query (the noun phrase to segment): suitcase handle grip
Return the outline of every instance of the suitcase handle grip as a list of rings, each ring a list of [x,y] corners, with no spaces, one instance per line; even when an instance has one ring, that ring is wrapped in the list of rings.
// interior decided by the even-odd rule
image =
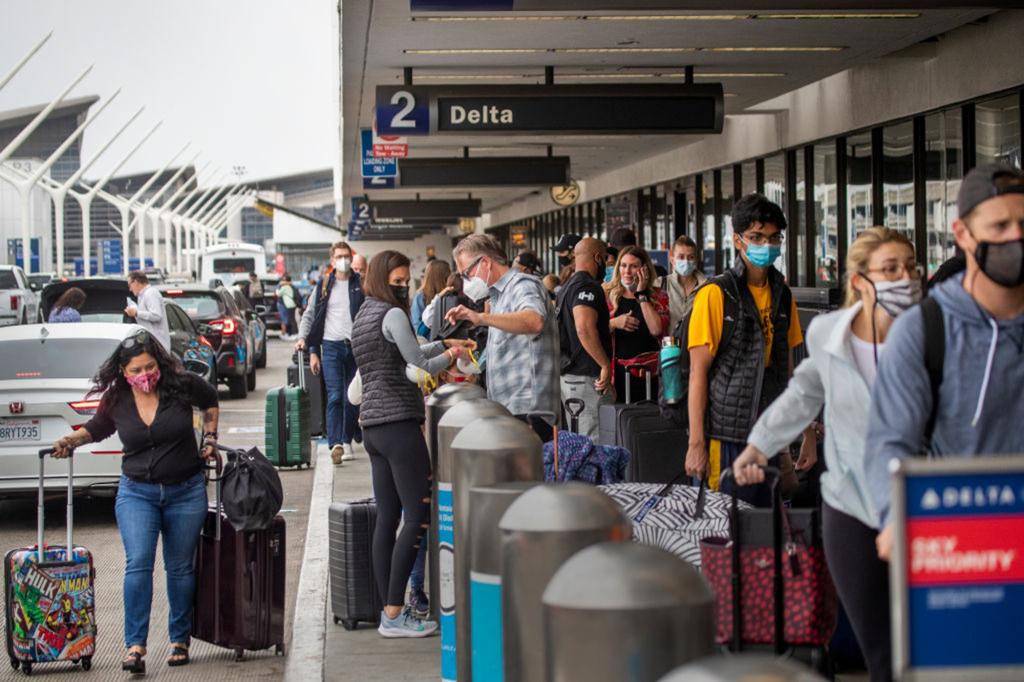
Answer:
[[[298,374],[299,387],[302,391],[306,391],[306,382],[305,371],[304,354],[304,350],[296,350],[296,356],[298,368],[297,376]]]
[[[54,454],[55,448],[43,448],[38,451],[39,465],[37,513],[37,555],[39,564],[44,562],[44,527],[45,505],[44,483],[45,479],[45,467],[44,463],[46,456]],[[72,561],[73,551],[73,507],[74,503],[73,472],[73,449],[67,457],[68,463],[67,493],[66,530],[66,561]]]

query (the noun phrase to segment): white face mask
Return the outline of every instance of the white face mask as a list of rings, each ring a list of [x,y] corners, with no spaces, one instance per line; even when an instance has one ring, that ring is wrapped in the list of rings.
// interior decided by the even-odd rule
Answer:
[[[486,281],[477,274],[477,275],[464,282],[463,287],[463,294],[475,302],[479,301],[489,296],[489,287]]]
[[[917,279],[903,279],[905,280],[873,282],[877,304],[893,319],[920,301],[922,296],[922,290],[921,281]]]
[[[335,259],[334,263],[335,269],[340,272],[345,273],[349,272],[351,268],[351,258],[345,257]]]
[[[696,263],[688,260],[676,260],[674,268],[676,273],[681,276],[686,277],[693,273],[696,269]]]

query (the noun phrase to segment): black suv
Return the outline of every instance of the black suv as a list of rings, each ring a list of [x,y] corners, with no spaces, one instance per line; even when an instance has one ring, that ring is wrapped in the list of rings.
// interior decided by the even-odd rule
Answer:
[[[217,376],[219,381],[228,385],[231,397],[237,399],[246,398],[249,390],[254,390],[256,381],[254,350],[246,316],[238,308],[231,294],[223,287],[212,289],[203,285],[194,284],[190,285],[164,285],[157,287],[164,297],[178,305],[194,321],[198,324],[200,333],[209,341],[215,351]]]

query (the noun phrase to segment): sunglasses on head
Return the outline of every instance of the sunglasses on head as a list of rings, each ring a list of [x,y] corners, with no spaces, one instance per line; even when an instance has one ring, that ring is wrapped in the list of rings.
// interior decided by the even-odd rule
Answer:
[[[151,335],[147,331],[141,330],[125,338],[120,345],[122,349],[128,350],[138,346],[143,346],[151,339]]]

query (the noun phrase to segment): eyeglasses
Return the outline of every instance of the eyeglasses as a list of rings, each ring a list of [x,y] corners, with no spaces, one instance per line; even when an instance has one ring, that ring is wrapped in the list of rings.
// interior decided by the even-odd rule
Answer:
[[[924,266],[915,262],[910,264],[890,263],[880,268],[868,269],[866,273],[881,273],[887,280],[894,281],[900,279],[906,274],[911,279],[922,279],[924,276]]]
[[[472,263],[469,267],[462,271],[457,274],[461,275],[465,279],[470,279],[469,273],[477,267],[477,266],[482,260],[484,256],[478,256]]]
[[[766,236],[760,233],[752,233],[740,235],[744,239],[750,243],[750,244],[759,246],[767,244],[778,246],[784,244],[784,235],[781,231],[770,236]]]

